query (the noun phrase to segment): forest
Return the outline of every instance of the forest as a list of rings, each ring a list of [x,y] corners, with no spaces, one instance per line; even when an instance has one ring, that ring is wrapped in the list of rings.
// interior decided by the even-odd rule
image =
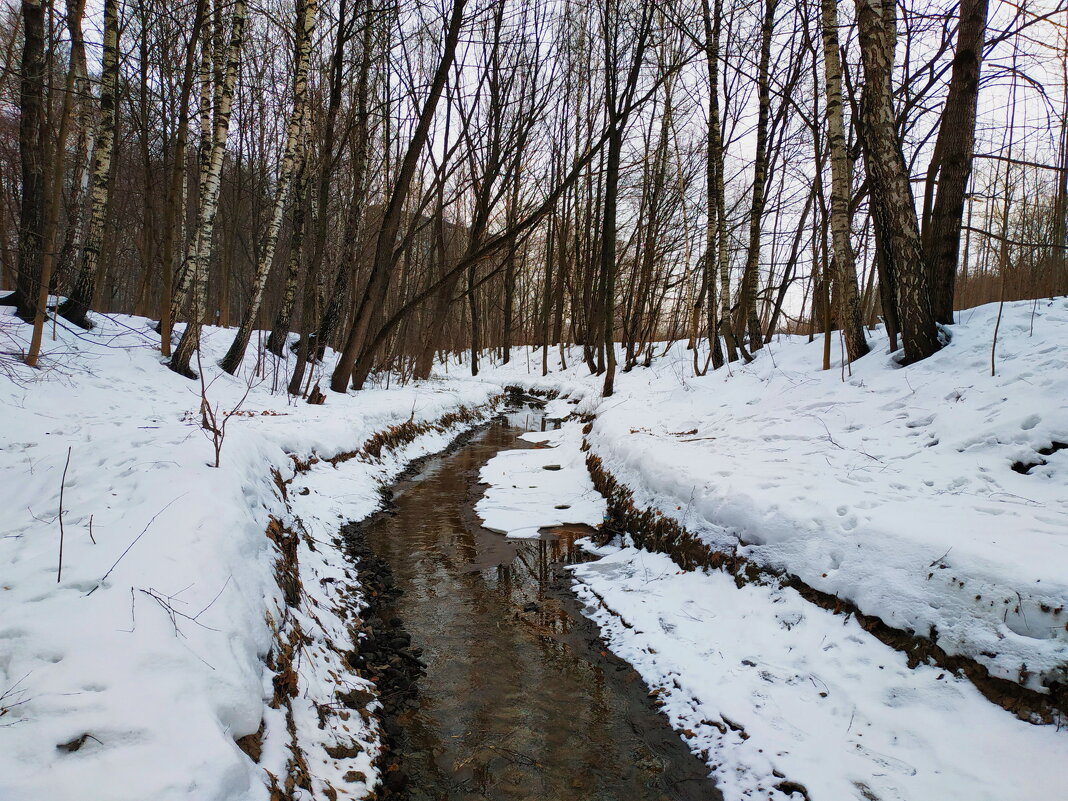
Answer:
[[[223,365],[232,373],[249,347],[281,356],[288,331],[301,334],[286,369],[289,392],[305,396],[326,343],[341,356],[325,367],[333,391],[362,387],[377,371],[426,378],[437,355],[463,352],[474,375],[485,351],[507,360],[514,345],[578,344],[610,396],[615,373],[649,361],[656,340],[711,341],[710,355],[693,363],[696,374],[751,355],[779,331],[836,339],[854,361],[868,350],[864,327],[883,322],[907,362],[921,360],[940,348],[939,330],[959,308],[1066,291],[1068,20],[1063,4],[761,2],[511,3],[281,2],[111,0],[100,9],[43,0],[5,8],[0,233],[3,279],[19,317],[44,330],[51,296],[64,323],[88,329],[94,312],[145,315],[159,321],[160,349],[173,371],[191,376],[202,324],[237,327]],[[36,362],[42,334],[23,357]]]
[[[1068,800],[1068,0],[4,0],[0,11],[0,801],[951,801]]]

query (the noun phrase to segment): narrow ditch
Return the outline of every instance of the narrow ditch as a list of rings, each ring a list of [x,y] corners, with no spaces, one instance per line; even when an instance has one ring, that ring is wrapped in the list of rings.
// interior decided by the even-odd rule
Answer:
[[[517,436],[542,424],[536,412],[496,420],[444,455],[427,460],[393,487],[383,512],[341,530],[351,554],[359,561],[361,581],[373,601],[365,614],[361,644],[348,660],[378,685],[385,752],[378,762],[384,778],[379,798],[437,801],[461,799],[584,801],[720,799],[706,768],[671,729],[636,671],[608,651],[570,591],[566,565],[588,558],[574,542],[591,531],[574,527],[545,532],[540,540],[512,541],[481,527],[472,507],[483,492],[477,480],[480,467],[500,450],[527,446]]]

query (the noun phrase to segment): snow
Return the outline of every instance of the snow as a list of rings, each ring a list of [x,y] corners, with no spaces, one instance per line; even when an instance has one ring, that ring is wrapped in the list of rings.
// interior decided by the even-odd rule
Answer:
[[[247,397],[227,428],[218,470],[199,422],[200,386],[164,369],[145,319],[101,316],[89,334],[60,327],[57,341],[47,338],[42,371],[0,363],[0,502],[5,510],[0,554],[0,799],[67,799],[92,793],[110,799],[261,801],[288,775],[294,728],[316,795],[362,796],[374,781],[375,724],[336,703],[339,691],[374,691],[343,664],[361,602],[357,571],[335,540],[339,524],[378,509],[378,490],[415,458],[444,448],[463,426],[427,431],[397,450],[330,463],[393,425],[434,421],[462,406],[484,408],[507,384],[553,391],[548,416],[596,415],[588,435],[575,420],[525,437],[537,447],[498,454],[481,472],[488,491],[477,508],[489,527],[511,536],[528,537],[556,524],[601,522],[605,508],[584,468],[583,440],[642,506],[673,518],[706,542],[853,603],[864,613],[925,636],[1037,691],[1068,677],[1068,453],[1052,446],[1068,441],[1068,300],[1006,304],[992,377],[989,356],[996,306],[965,311],[943,352],[904,369],[891,358],[883,332],[872,332],[873,353],[853,364],[821,372],[822,342],[780,337],[750,363],[693,377],[691,351],[659,343],[651,366],[618,375],[616,395],[602,400],[600,384],[570,348],[566,370],[552,349],[553,373],[539,376],[540,353],[517,349],[510,365],[485,364],[477,381],[455,362],[429,382],[329,396],[325,407],[288,402],[274,363],[257,372],[252,356],[236,378],[214,368],[232,333],[207,327],[204,336],[209,399],[223,414]],[[908,670],[904,656],[870,636],[853,619],[822,610],[774,583],[738,585],[726,572],[681,571],[667,558],[618,541],[599,550],[600,560],[574,568],[577,592],[613,650],[636,666],[694,750],[704,756],[726,798],[785,797],[796,781],[815,799],[1068,798],[1067,730],[1026,724],[985,700],[969,682],[930,665]],[[300,598],[289,606],[275,575],[280,551],[266,532],[293,538]],[[295,646],[296,696],[274,703],[279,650],[287,641]],[[234,742],[262,727],[262,755],[256,764]],[[0,339],[25,345],[26,327],[0,315]],[[62,492],[63,572],[57,579]]]
[[[821,372],[822,340],[783,336],[758,353],[754,362],[693,377],[691,352],[683,344],[659,345],[651,367],[619,374],[614,397],[600,399],[601,377],[590,376],[576,348],[568,352],[568,368],[543,376],[525,371],[522,354],[506,366],[483,368],[489,380],[557,392],[579,402],[578,411],[597,415],[588,442],[608,472],[633,491],[638,507],[654,507],[715,547],[737,551],[757,564],[794,575],[820,591],[846,599],[893,627],[932,637],[948,652],[974,658],[996,675],[1044,692],[1047,683],[1068,681],[1068,449],[1043,456],[1038,451],[1068,440],[1068,358],[1062,345],[1068,338],[1068,300],[1006,303],[999,333],[995,376],[990,376],[990,354],[997,304],[964,311],[948,346],[931,358],[903,369],[889,354],[884,332],[871,333],[873,352],[847,368],[838,361]],[[1024,475],[1011,469],[1018,462],[1045,462]],[[559,367],[559,356],[551,349],[550,362]]]
[[[989,702],[967,679],[928,664],[909,669],[905,655],[874,638],[850,616],[836,615],[805,600],[793,589],[774,582],[741,584],[726,571],[682,571],[668,556],[617,543],[599,548],[586,544],[599,559],[572,567],[575,591],[612,650],[638,670],[676,729],[708,765],[715,782],[728,801],[756,798],[786,799],[800,784],[812,799],[881,799],[885,801],[962,798],[986,801],[1068,798],[1068,732],[1052,726],[1032,726]],[[516,487],[539,482],[547,457],[569,466],[582,458],[578,423],[567,423],[552,437],[553,451],[504,451],[490,461],[481,476],[492,484],[476,508],[483,519],[504,529],[539,517],[516,518]],[[547,509],[553,495],[536,492]]]
[[[582,439],[581,426],[575,422],[567,422],[559,430],[526,433],[520,438],[542,446],[530,449],[502,451],[487,462],[480,472],[480,480],[489,486],[475,507],[486,528],[517,538],[537,538],[540,529],[567,524],[599,525],[603,521],[606,505],[604,500],[594,488],[579,447]]]
[[[975,801],[1067,798],[1068,736],[1052,727],[1030,725],[986,701],[969,681],[931,666],[908,669],[905,656],[868,635],[855,621],[811,605],[791,589],[737,584],[726,572],[681,571],[666,555],[626,547],[601,549],[602,559],[575,567],[576,590],[615,653],[633,664],[664,705],[662,709],[693,750],[704,755],[727,801],[757,797],[789,798],[790,794],[773,788],[787,780],[804,786],[812,799],[880,799],[884,801],[965,798]]]
[[[330,649],[350,647],[346,625],[335,608],[340,585],[351,569],[331,541],[341,521],[363,517],[378,507],[377,489],[413,458],[445,446],[455,432],[430,432],[380,460],[352,459],[335,468],[323,461],[288,485],[288,504],[272,478],[295,479],[294,462],[358,449],[372,434],[408,420],[433,421],[461,406],[484,406],[499,390],[489,383],[442,380],[330,398],[324,407],[288,402],[270,368],[257,380],[251,359],[237,378],[214,368],[233,332],[206,328],[204,342],[210,401],[226,413],[248,392],[241,412],[229,420],[218,470],[199,422],[200,386],[163,368],[147,320],[94,315],[99,325],[88,334],[59,327],[57,342],[46,337],[42,372],[12,364],[13,380],[0,380],[0,505],[6,510],[0,545],[0,710],[0,799],[71,799],[86,793],[110,799],[267,799],[268,771],[283,781],[290,752],[283,710],[270,707],[273,673],[263,661],[278,650],[272,630],[300,625],[309,641],[298,656],[300,694],[293,699],[293,715],[317,778],[359,796],[367,782],[343,780],[352,768],[373,779],[367,754],[327,765],[315,738],[344,736],[340,725],[320,734],[315,703],[335,703],[340,653]],[[277,550],[265,532],[272,516],[301,532],[299,556],[304,592],[297,608],[287,607],[274,577]],[[355,713],[345,724],[365,752],[376,747],[377,734]],[[265,723],[261,761],[256,765],[234,742],[257,731]],[[0,316],[5,335],[20,342],[29,328]],[[62,576],[58,581],[60,488],[64,534]]]

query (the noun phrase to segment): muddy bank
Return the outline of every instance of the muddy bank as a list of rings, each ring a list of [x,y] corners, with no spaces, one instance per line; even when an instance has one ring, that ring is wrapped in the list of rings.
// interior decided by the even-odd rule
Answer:
[[[1068,719],[1068,686],[1057,683],[1050,684],[1048,696],[991,674],[985,666],[967,657],[949,654],[930,637],[892,627],[876,616],[863,613],[849,601],[820,591],[806,584],[797,576],[779,573],[759,566],[734,553],[715,550],[670,518],[651,508],[640,508],[635,504],[632,492],[605,469],[599,457],[589,453],[587,457],[587,466],[597,489],[608,500],[608,517],[602,531],[602,540],[625,533],[639,547],[664,553],[684,570],[704,568],[720,569],[732,574],[739,586],[752,581],[774,581],[793,588],[807,601],[837,614],[852,615],[864,629],[885,644],[905,654],[911,668],[923,663],[931,663],[968,678],[985,697],[1025,721],[1040,724],[1061,724]],[[590,433],[588,423],[584,433]]]
[[[546,531],[539,541],[510,541],[481,527],[472,506],[481,495],[477,470],[499,449],[525,446],[516,439],[523,429],[541,425],[536,417],[507,424],[498,419],[445,456],[425,460],[418,474],[398,483],[383,512],[342,530],[372,604],[365,613],[367,635],[350,661],[365,675],[378,677],[386,754],[379,759],[384,781],[379,797],[417,801],[466,798],[595,801],[599,799],[719,799],[705,767],[670,728],[637,673],[605,648],[594,625],[584,617],[570,590],[565,565],[588,557],[573,543],[589,530]]]
[[[400,730],[396,721],[403,712],[416,704],[417,688],[416,683],[425,670],[425,664],[421,659],[422,649],[412,645],[412,639],[400,619],[390,612],[400,593],[389,565],[372,552],[358,524],[348,524],[340,530],[347,554],[358,565],[359,577],[366,604],[362,621],[352,630],[359,638],[355,648],[346,654],[346,661],[354,672],[374,683],[380,707],[377,716],[381,725],[380,734],[383,749],[375,764],[382,776],[381,798],[394,797],[405,788],[407,781],[400,758]],[[354,710],[364,710],[376,696],[357,690],[339,695],[339,701]]]

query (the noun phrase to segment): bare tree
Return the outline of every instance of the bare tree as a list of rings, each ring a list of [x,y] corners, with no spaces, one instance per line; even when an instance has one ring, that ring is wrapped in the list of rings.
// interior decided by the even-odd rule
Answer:
[[[195,228],[191,236],[186,258],[186,268],[193,277],[195,285],[192,294],[192,312],[182,337],[169,365],[171,370],[187,377],[196,377],[190,366],[192,355],[199,350],[200,334],[206,302],[207,280],[218,201],[222,166],[229,126],[234,90],[238,69],[247,11],[246,0],[235,0],[233,7],[230,39],[225,51],[225,64],[221,83],[215,87],[213,117],[209,153],[203,164],[201,179],[200,204]],[[211,79],[211,75],[202,75],[202,85],[207,86]],[[202,103],[210,93],[204,89]]]
[[[988,4],[987,0],[961,0],[959,7],[959,24],[948,94],[938,128],[938,135],[927,177],[924,208],[923,231],[924,254],[928,269],[932,311],[938,323],[953,324],[954,292],[958,264],[965,195],[972,165],[977,104]],[[930,199],[937,181],[937,192],[932,209]]]
[[[14,295],[5,302],[16,307],[16,313],[26,321],[34,320],[39,292],[42,250],[42,227],[44,218],[45,170],[44,166],[45,118],[44,88],[45,76],[44,8],[40,0],[22,0],[23,40],[19,102],[19,150],[21,166],[21,203],[18,226],[18,270]]]
[[[928,275],[924,261],[914,200],[898,136],[893,101],[893,68],[896,37],[896,15],[893,0],[856,0],[856,12],[865,80],[862,102],[862,122],[866,138],[865,159],[872,195],[876,197],[885,219],[881,220],[889,245],[883,256],[892,260],[890,268],[893,274],[906,361],[913,362],[930,356],[941,347],[931,304]]]
[[[821,23],[822,27],[827,121],[827,136],[831,165],[830,225],[834,252],[835,276],[838,294],[841,326],[844,334],[846,349],[850,361],[856,360],[868,352],[856,283],[856,270],[851,236],[852,218],[850,203],[852,192],[852,161],[849,155],[845,129],[842,95],[841,61],[839,51],[837,4],[834,0],[821,0]]]
[[[92,305],[104,234],[104,229],[110,193],[111,162],[115,138],[116,103],[119,63],[118,45],[119,27],[118,0],[105,0],[101,90],[98,121],[96,129],[90,197],[91,206],[88,229],[82,248],[82,258],[77,278],[67,299],[61,306],[59,312],[66,319],[83,328],[92,328],[87,315]]]
[[[293,105],[287,128],[285,148],[277,178],[273,208],[260,259],[253,278],[253,291],[234,341],[220,364],[226,372],[233,374],[241,364],[261,305],[268,275],[272,264],[285,210],[294,176],[304,158],[303,137],[307,107],[308,72],[317,10],[317,0],[301,0],[296,11]]]

